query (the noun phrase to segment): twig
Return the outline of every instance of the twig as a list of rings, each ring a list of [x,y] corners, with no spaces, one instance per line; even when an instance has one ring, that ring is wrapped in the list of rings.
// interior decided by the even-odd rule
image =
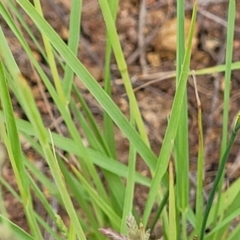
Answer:
[[[211,13],[210,12],[203,9],[199,8],[198,12],[209,19],[210,19],[218,23],[226,28],[227,26],[227,21]],[[236,26],[235,25],[235,30],[236,32],[240,32],[240,28]]]

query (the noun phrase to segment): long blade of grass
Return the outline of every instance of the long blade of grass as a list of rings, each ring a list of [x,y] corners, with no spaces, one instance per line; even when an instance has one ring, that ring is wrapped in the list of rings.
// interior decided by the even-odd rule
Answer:
[[[221,72],[225,72],[226,68],[226,64],[222,64],[224,65],[220,65],[207,68],[196,70],[196,75],[201,75],[217,73]],[[232,62],[231,64],[231,68],[230,68],[233,72],[233,70],[237,70],[240,69],[240,61],[235,61],[237,62]]]
[[[78,100],[81,105],[81,107],[83,111],[84,112],[86,117],[85,117],[89,124],[89,125],[99,144],[101,144],[102,147],[107,155],[110,156],[111,154],[111,152],[107,143],[106,142],[105,138],[103,137],[97,124],[92,113],[91,112],[84,99],[79,92],[76,86],[74,84],[73,89],[73,90],[76,95],[77,100]]]
[[[198,237],[200,233],[201,224],[203,216],[203,199],[202,195],[203,189],[203,183],[204,163],[204,143],[203,136],[202,119],[202,115],[201,104],[200,99],[198,93],[196,79],[194,72],[193,74],[193,78],[196,98],[198,110],[198,139],[199,145],[198,150],[197,169],[197,181],[196,200],[196,227],[195,231]]]
[[[186,85],[188,77],[189,68],[191,52],[192,40],[195,22],[196,18],[197,6],[196,2],[195,2],[193,10],[192,20],[190,29],[188,42],[186,51],[183,63],[181,74],[178,86],[173,102],[171,114],[162,145],[162,148],[158,160],[155,172],[150,189],[148,196],[149,196],[146,203],[143,218],[143,224],[146,225],[158,191],[159,185],[166,171],[168,165],[169,159],[172,149],[173,142],[175,138],[179,121],[179,116],[180,118],[182,104],[186,89]]]
[[[141,136],[146,145],[149,146],[149,142],[148,138],[140,112],[134,93],[130,79],[127,69],[127,65],[121,47],[119,38],[116,29],[114,22],[113,17],[110,10],[109,5],[107,0],[99,0],[99,3],[102,10],[102,12],[107,30],[115,56],[124,84],[130,103],[130,110],[132,113],[137,126]]]
[[[176,201],[175,197],[174,182],[174,175],[173,164],[170,160],[169,167],[169,239],[173,240],[177,240],[177,229],[176,212],[176,206],[175,201]]]
[[[236,9],[236,5],[235,0],[230,0],[229,2],[228,17],[227,38],[226,47],[226,67],[225,72],[224,93],[224,97],[223,118],[223,124],[221,148],[221,152],[220,156],[222,157],[225,151],[227,145],[228,125],[229,105],[230,92],[231,78],[231,68],[232,60],[233,48],[234,28],[235,17]]]
[[[227,35],[226,48],[226,68],[225,72],[224,93],[223,114],[223,119],[222,134],[221,143],[220,160],[221,160],[226,149],[228,136],[228,121],[230,96],[231,78],[231,67],[232,61],[233,47],[234,29],[235,27],[234,22],[235,24],[236,5],[235,0],[231,0],[230,2],[229,0],[228,19]],[[222,186],[223,180],[223,176],[222,176],[218,187],[218,191],[219,195],[217,204],[219,205],[220,200],[221,196]],[[216,225],[218,214],[218,208],[216,208],[215,219],[215,223]],[[218,236],[215,236],[215,239],[218,238]]]
[[[111,97],[111,68],[110,70],[111,64],[112,48],[110,38],[108,32],[106,32],[106,45],[105,56],[104,77],[104,89],[107,94]],[[105,139],[108,144],[111,154],[111,158],[112,156],[115,160],[116,158],[116,149],[114,135],[114,126],[113,122],[111,118],[105,110],[104,112],[104,133]],[[109,7],[111,11],[114,23],[116,21],[116,17],[118,6],[118,0],[114,1],[109,1]]]
[[[44,45],[46,52],[48,62],[52,75],[53,79],[56,89],[58,95],[61,102],[65,105],[67,104],[66,100],[66,96],[65,96],[60,78],[57,68],[56,62],[54,58],[54,55],[52,47],[46,35],[42,32],[41,32]],[[41,5],[40,0],[34,0],[34,5],[38,13],[43,17],[43,14]]]
[[[177,133],[174,142],[174,155],[176,170],[176,183],[177,209],[181,215],[181,219],[182,225],[178,225],[179,231],[182,239],[187,239],[187,229],[186,214],[188,206],[189,186],[189,179],[188,175],[189,169],[189,162],[188,123],[188,111],[187,92],[185,92],[179,122]],[[185,47],[185,7],[184,0],[179,0],[181,1],[177,1],[177,60],[176,67],[177,71],[176,82],[176,86],[178,85],[180,80],[183,61],[184,61]]]
[[[129,156],[128,161],[128,172],[127,183],[125,192],[124,205],[122,213],[121,229],[120,233],[125,234],[127,233],[127,229],[126,220],[130,213],[132,213],[132,209],[134,194],[134,184],[135,186],[134,176],[136,164],[136,152],[133,146],[130,144]],[[132,123],[133,125],[133,120]]]
[[[68,45],[70,50],[77,56],[78,47],[80,35],[81,20],[82,6],[82,0],[73,0],[72,2],[71,0],[70,20],[69,28]],[[72,87],[73,81],[74,73],[68,64],[65,67],[64,73],[63,86],[64,93],[66,98],[69,103],[70,100],[70,95]]]

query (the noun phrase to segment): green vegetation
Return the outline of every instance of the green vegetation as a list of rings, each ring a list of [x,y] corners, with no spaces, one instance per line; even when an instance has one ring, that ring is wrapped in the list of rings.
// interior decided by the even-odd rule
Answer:
[[[69,134],[66,136],[46,128],[34,98],[33,93],[23,76],[14,58],[2,29],[0,29],[0,138],[6,148],[19,190],[18,192],[0,176],[0,182],[22,205],[29,228],[29,234],[10,221],[4,207],[2,193],[0,197],[0,222],[1,236],[10,239],[44,239],[44,231],[55,239],[81,239],[100,240],[115,236],[114,239],[147,240],[150,233],[146,229],[153,230],[157,222],[161,223],[164,239],[200,239],[226,239],[230,240],[239,239],[240,231],[239,225],[230,231],[231,223],[240,213],[240,198],[239,179],[222,192],[223,173],[230,150],[240,126],[240,115],[236,112],[236,120],[232,128],[228,129],[229,124],[228,120],[231,71],[240,68],[240,62],[232,63],[232,56],[235,14],[235,0],[230,0],[229,5],[226,59],[226,64],[206,69],[199,69],[194,72],[190,71],[192,41],[197,13],[197,3],[195,3],[192,14],[192,20],[188,39],[184,39],[184,1],[178,1],[177,11],[178,19],[178,34],[176,69],[176,89],[168,124],[158,156],[152,151],[147,133],[133,89],[115,25],[118,1],[98,0],[106,26],[106,48],[104,72],[104,87],[100,86],[76,56],[80,37],[82,0],[72,0],[69,28],[68,44],[64,43],[58,34],[52,29],[43,16],[40,0],[34,0],[34,6],[27,0],[9,0],[0,2],[0,14],[24,50],[36,74],[41,80],[61,116]],[[194,80],[198,75],[211,74],[215,72],[225,72],[224,109],[222,120],[223,127],[220,165],[206,207],[203,198],[203,172],[204,152],[201,105],[196,89],[196,97],[198,105],[198,140],[199,146],[198,153],[196,199],[195,210],[189,204],[189,160],[187,102],[186,86],[189,76],[193,75]],[[119,109],[111,98],[111,81],[110,60],[113,53],[121,75],[129,102],[129,120]],[[74,75],[78,77],[103,109],[103,125],[99,126],[83,96],[73,81]],[[117,154],[114,139],[114,130],[116,126],[129,141],[128,165],[123,164],[117,160]],[[20,135],[37,152],[48,166],[51,174],[46,174],[28,159],[20,143]],[[148,188],[148,196],[142,216],[137,216],[133,202],[136,182]],[[50,70],[48,76],[43,70],[23,35],[23,29],[32,40],[48,65]],[[39,44],[37,39],[24,18],[19,12],[19,8],[23,9],[42,35],[43,47]],[[138,153],[151,171],[151,178],[143,177],[136,169],[136,157]],[[10,93],[16,98],[28,120],[19,119],[14,114]],[[33,198],[41,202],[50,220],[51,225],[36,212],[33,202]],[[52,199],[64,209],[69,220],[66,225],[52,206]],[[130,212],[137,219],[142,219],[142,225],[136,223]],[[151,219],[150,215],[154,206],[158,206]],[[174,164],[170,161],[171,153],[174,158]],[[48,194],[43,193],[42,186],[47,190]],[[63,74],[58,72],[60,64]],[[210,228],[209,232],[205,234],[205,228]],[[104,184],[100,176],[100,172],[104,179]],[[214,200],[217,192],[219,197]],[[81,126],[80,132],[77,126]]]

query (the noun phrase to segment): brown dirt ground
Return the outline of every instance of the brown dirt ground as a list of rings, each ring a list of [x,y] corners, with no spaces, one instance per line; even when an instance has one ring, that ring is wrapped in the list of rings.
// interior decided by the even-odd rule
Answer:
[[[134,87],[140,87],[136,94],[143,117],[146,124],[152,147],[157,154],[163,138],[175,90],[175,83],[173,78],[168,75],[175,70],[175,53],[176,47],[175,40],[176,6],[174,1],[147,0],[144,10],[140,12],[140,2],[135,0],[121,0],[117,23],[120,38]],[[191,69],[199,69],[213,66],[224,63],[224,56],[226,37],[227,1],[200,1],[198,12],[197,23],[198,27],[194,37],[194,46],[191,64]],[[224,75],[221,73],[197,77],[198,89],[202,106],[205,149],[206,192],[210,187],[218,165],[222,118],[224,81]],[[100,10],[96,0],[84,1],[82,17],[81,42],[79,49],[79,57],[98,82],[102,84],[105,44],[105,30]],[[37,103],[47,126],[51,125],[52,121],[39,89],[39,83],[22,49],[4,22],[0,19],[4,32],[8,38],[10,45],[23,74],[28,80],[34,92]],[[66,42],[68,37],[67,25],[69,18],[70,1],[64,0],[43,0],[42,4],[45,17]],[[198,149],[197,128],[197,107],[193,84],[190,79],[187,90],[189,107],[190,157],[191,173],[194,177]],[[123,112],[127,114],[128,110],[127,101],[124,95],[124,89],[120,75],[113,59],[112,66],[113,98]],[[230,182],[237,178],[240,172],[239,155],[240,138],[238,136],[230,155],[226,170],[226,177]],[[21,207],[8,191],[4,191],[4,199],[11,219],[19,225],[27,229]],[[239,110],[240,98],[239,90],[240,86],[240,71],[233,71],[232,76],[232,85],[229,117],[231,122]],[[236,0],[237,6],[235,36],[233,54],[234,61],[239,61],[240,55],[240,2]],[[116,131],[116,138],[118,145],[119,159],[123,162],[127,161],[128,147],[121,134]],[[148,193],[142,187],[136,187],[135,204],[140,216]],[[101,111],[97,104],[88,93],[83,85],[78,83],[78,87],[84,92],[87,101],[101,122]],[[16,187],[13,174],[10,166],[7,161],[2,171],[7,181]],[[30,45],[44,68],[48,71],[41,55],[28,37],[26,37]],[[139,158],[137,168],[146,175],[146,167]],[[18,104],[14,101],[16,114],[21,117],[25,117]],[[28,157],[32,160],[36,158],[35,153],[25,146]],[[191,17],[192,4],[187,4],[186,9],[187,18]],[[55,119],[59,117],[52,103],[50,103]],[[33,24],[29,20],[31,27],[35,31]],[[59,128],[64,129],[63,125],[59,123]]]

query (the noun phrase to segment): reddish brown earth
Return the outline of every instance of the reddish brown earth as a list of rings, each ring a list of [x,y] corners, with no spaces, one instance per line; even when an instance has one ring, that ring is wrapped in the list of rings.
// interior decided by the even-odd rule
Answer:
[[[137,99],[147,128],[152,147],[157,154],[161,145],[175,90],[175,83],[174,78],[168,76],[175,70],[175,53],[176,47],[175,40],[176,6],[174,1],[148,0],[145,7],[140,11],[139,1],[133,0],[121,0],[118,15],[117,25],[120,38],[134,87],[139,88],[136,92]],[[226,38],[226,26],[228,1],[220,1],[200,1],[197,19],[197,27],[194,38],[194,46],[192,55],[191,68],[195,70],[223,64]],[[221,136],[224,82],[224,73],[218,73],[210,75],[197,76],[198,89],[203,111],[203,127],[205,142],[205,148],[206,192],[210,187],[218,165]],[[100,9],[96,0],[84,1],[82,17],[81,42],[79,49],[79,57],[98,82],[102,84],[105,44],[105,29]],[[52,120],[49,116],[40,92],[38,82],[22,49],[4,22],[0,19],[2,28],[7,36],[13,52],[24,76],[28,79],[29,83],[32,87],[36,100],[47,126],[52,125]],[[64,0],[43,0],[42,4],[45,17],[66,42],[68,35],[67,26],[69,18],[70,1]],[[189,109],[190,155],[190,163],[192,174],[195,172],[198,147],[197,128],[197,104],[192,81],[190,78],[187,89]],[[123,112],[127,114],[128,108],[124,88],[114,60],[112,62],[113,98]],[[231,122],[239,110],[240,102],[240,71],[233,71],[232,76],[232,85],[229,118]],[[239,177],[240,170],[239,157],[240,138],[238,136],[230,155],[226,170],[226,178],[231,181]],[[4,191],[4,199],[11,219],[19,225],[27,229],[24,217],[20,206],[10,193]],[[237,6],[235,36],[233,54],[234,61],[239,61],[240,55],[240,2],[236,0]],[[115,134],[118,145],[119,159],[123,162],[127,162],[127,155],[128,147],[120,134]],[[140,215],[144,206],[147,192],[141,187],[137,187],[135,198],[136,207]],[[97,104],[87,92],[84,86],[78,83],[97,118],[101,121],[101,111]],[[7,181],[15,186],[14,176],[7,160],[2,170]],[[44,67],[44,62],[41,56],[37,51],[30,39],[26,37],[36,56]],[[190,3],[186,8],[186,27],[191,16],[192,7]],[[146,175],[146,167],[139,159],[137,168]],[[18,104],[14,101],[16,114],[20,117],[24,116]],[[33,152],[25,146],[28,157],[32,160],[37,157]],[[29,22],[35,32],[35,27]],[[54,112],[55,107],[50,104]],[[56,112],[55,119],[59,117]]]

